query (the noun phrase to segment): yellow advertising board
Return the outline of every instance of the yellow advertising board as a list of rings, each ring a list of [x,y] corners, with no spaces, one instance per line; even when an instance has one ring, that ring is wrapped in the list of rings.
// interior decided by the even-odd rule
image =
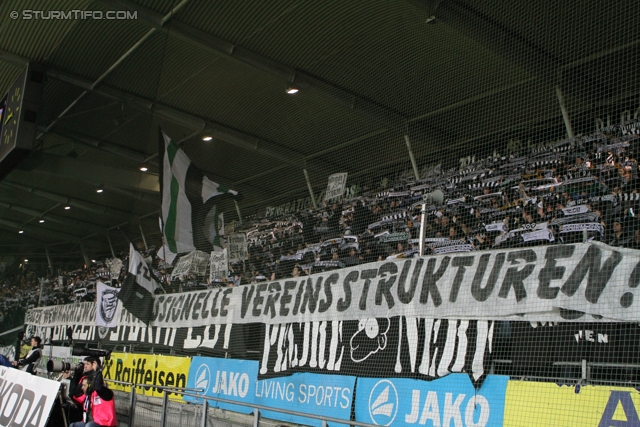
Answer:
[[[153,385],[157,387],[136,387],[136,393],[149,396],[163,397],[163,390],[157,386],[176,387],[186,387],[191,359],[190,357],[183,357],[147,354],[112,353],[110,360],[105,363],[104,374],[105,379],[137,384]],[[109,383],[110,389],[130,392],[130,386],[126,386],[115,383]],[[170,397],[173,400],[182,400],[182,396],[171,392]]]
[[[640,426],[638,411],[640,407],[640,394],[636,389],[628,387],[602,386],[560,386],[554,383],[544,383],[513,381],[509,381],[507,387],[505,406],[504,426],[513,427],[534,427],[538,426],[571,427],[579,426],[584,427],[625,427]]]

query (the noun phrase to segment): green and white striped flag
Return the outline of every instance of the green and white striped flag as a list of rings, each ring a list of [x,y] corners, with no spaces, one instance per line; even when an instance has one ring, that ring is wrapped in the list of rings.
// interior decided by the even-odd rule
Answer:
[[[160,130],[160,153],[163,159],[163,164],[160,180],[162,198],[161,227],[165,242],[158,256],[171,263],[176,254],[196,250],[211,252],[221,247],[220,242],[220,216],[216,204],[216,196],[228,194],[234,196],[239,193],[212,181],[204,175],[200,169],[195,166],[181,148],[164,133]]]

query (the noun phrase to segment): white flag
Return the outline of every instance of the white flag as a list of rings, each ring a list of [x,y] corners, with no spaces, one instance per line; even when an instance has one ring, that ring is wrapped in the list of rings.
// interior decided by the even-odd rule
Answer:
[[[96,321],[96,325],[109,328],[117,327],[118,295],[119,289],[111,287],[98,280],[96,288],[97,292]]]

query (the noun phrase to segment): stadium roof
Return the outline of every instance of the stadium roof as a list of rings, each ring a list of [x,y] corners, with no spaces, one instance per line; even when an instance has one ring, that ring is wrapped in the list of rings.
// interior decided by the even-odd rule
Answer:
[[[5,91],[29,61],[46,65],[46,84],[39,116],[36,151],[0,183],[0,256],[42,254],[46,244],[54,257],[78,257],[81,242],[92,256],[109,255],[108,236],[119,251],[127,249],[124,234],[139,242],[141,226],[148,239],[158,241],[158,126],[181,144],[190,158],[214,180],[244,194],[239,206],[244,215],[308,195],[305,170],[317,194],[326,184],[328,174],[347,171],[352,178],[388,167],[410,167],[404,136],[409,134],[416,157],[423,163],[446,147],[450,157],[466,156],[472,147],[510,130],[552,123],[564,129],[556,88],[560,87],[570,113],[577,115],[601,105],[638,95],[640,82],[637,78],[640,12],[633,2],[580,1],[492,2],[477,0],[430,0],[356,1],[155,0],[121,1],[52,0],[48,1],[4,1],[0,6],[0,90]],[[229,205],[226,218],[236,219],[235,208]],[[295,96],[285,92],[291,86],[300,90]]]

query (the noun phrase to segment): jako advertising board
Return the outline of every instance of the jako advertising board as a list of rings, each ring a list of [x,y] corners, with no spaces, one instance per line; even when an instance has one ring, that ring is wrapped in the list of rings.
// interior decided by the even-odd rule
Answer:
[[[10,369],[0,366],[0,427],[15,426],[22,426],[45,427],[61,383],[29,374],[17,369]]]
[[[186,387],[187,379],[189,372],[191,357],[182,357],[146,354],[112,353],[110,360],[106,362],[103,373],[106,380],[113,380],[141,384],[172,387]],[[163,397],[163,390],[155,387],[137,387],[136,392],[148,396]],[[130,392],[130,387],[113,383],[109,383],[110,389]],[[182,396],[172,393],[168,394],[172,400],[182,401]]]
[[[187,387],[205,389],[204,395],[232,400],[250,405],[255,404],[317,415],[328,415],[332,417],[349,420],[355,382],[355,377],[336,375],[323,375],[307,373],[299,373],[286,377],[257,380],[259,366],[257,361],[199,357],[193,357]],[[261,411],[262,417],[280,420],[285,422],[315,426],[321,426],[321,420],[290,415],[274,411]],[[219,408],[246,413],[252,412],[251,408],[213,401],[211,405]],[[185,400],[193,402],[193,398],[185,397]],[[342,426],[343,424],[330,423],[330,425]]]
[[[488,376],[480,389],[476,391],[467,374],[452,374],[443,378],[428,382],[410,379],[386,379],[358,378],[355,411],[357,421],[387,426],[392,425],[410,425],[484,427],[503,426],[503,421],[505,398],[508,376]]]

